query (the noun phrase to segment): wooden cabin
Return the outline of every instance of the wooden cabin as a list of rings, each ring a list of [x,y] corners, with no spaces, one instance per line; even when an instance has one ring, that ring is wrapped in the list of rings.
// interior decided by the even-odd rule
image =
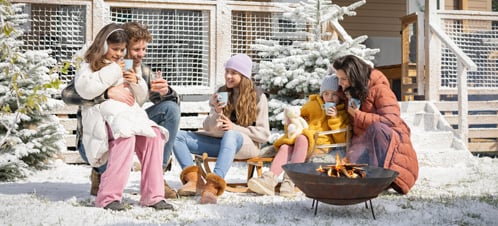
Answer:
[[[339,22],[351,36],[368,35],[369,39],[364,43],[368,47],[381,49],[375,60],[375,67],[383,71],[390,80],[393,89],[401,101],[426,100],[433,101],[461,137],[468,142],[469,150],[476,153],[485,152],[498,152],[498,114],[497,88],[498,48],[498,14],[493,11],[492,0],[367,0],[366,4],[357,9],[357,15]],[[56,60],[70,60],[73,54],[86,42],[91,41],[101,27],[110,22],[125,22],[133,20],[146,23],[153,34],[154,40],[149,46],[145,63],[151,66],[153,70],[161,69],[166,79],[182,96],[182,129],[195,129],[200,127],[202,119],[208,111],[206,102],[210,93],[223,82],[223,63],[234,53],[248,53],[258,62],[258,58],[249,47],[258,37],[269,37],[284,42],[299,40],[304,37],[286,37],[281,32],[300,28],[283,19],[279,5],[300,2],[296,0],[254,0],[250,1],[206,0],[179,1],[175,0],[152,1],[146,0],[42,0],[12,0],[12,2],[26,3],[25,11],[30,19],[25,26],[25,48],[34,50],[52,48]],[[74,151],[75,107],[68,106],[59,113],[69,133],[67,140],[67,148]],[[336,4],[343,6],[351,4],[357,0],[332,0]],[[65,84],[71,80],[73,75],[61,75],[61,80]]]

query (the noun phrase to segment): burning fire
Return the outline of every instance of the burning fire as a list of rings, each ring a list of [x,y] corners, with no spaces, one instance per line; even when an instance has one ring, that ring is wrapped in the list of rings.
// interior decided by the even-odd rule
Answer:
[[[336,154],[336,164],[334,165],[328,165],[324,167],[320,166],[315,170],[318,172],[323,173],[327,173],[328,176],[333,177],[338,177],[345,176],[348,178],[364,178],[366,177],[366,173],[364,169],[360,166],[366,166],[366,164],[349,164],[342,161],[340,159],[338,154]]]

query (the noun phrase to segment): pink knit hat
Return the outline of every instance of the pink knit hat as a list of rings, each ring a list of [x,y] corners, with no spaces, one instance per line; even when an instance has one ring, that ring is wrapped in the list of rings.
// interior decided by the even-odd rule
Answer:
[[[236,54],[229,59],[225,65],[225,69],[232,69],[238,72],[249,79],[251,79],[252,64],[252,60],[251,59],[248,55],[244,54]]]

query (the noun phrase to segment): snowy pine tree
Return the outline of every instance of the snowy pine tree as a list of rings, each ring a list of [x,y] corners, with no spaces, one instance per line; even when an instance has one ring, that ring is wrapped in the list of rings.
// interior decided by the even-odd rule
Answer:
[[[357,14],[353,10],[366,3],[365,0],[359,1],[348,6],[341,7],[328,0],[308,0],[295,7],[284,8],[284,17],[296,23],[306,23],[308,28],[306,41],[295,41],[290,45],[281,45],[278,40],[257,40],[253,48],[263,60],[257,65],[255,78],[265,90],[270,92],[272,98],[269,102],[270,124],[272,128],[282,128],[283,110],[287,105],[299,106],[304,104],[308,95],[318,93],[322,79],[327,73],[332,62],[339,57],[351,54],[355,55],[369,62],[379,50],[366,48],[362,43],[367,39],[366,35],[352,39],[344,30],[338,21],[343,19],[344,15],[353,16]],[[331,34],[322,32],[328,24],[332,25],[343,40],[335,38],[330,39]]]
[[[0,25],[2,29],[0,33],[0,151],[0,181],[8,181],[23,177],[33,170],[43,168],[47,165],[48,159],[65,148],[63,136],[65,132],[57,117],[47,112],[63,105],[61,101],[50,97],[56,93],[59,83],[57,75],[50,71],[49,67],[55,66],[56,62],[47,51],[30,51],[22,52],[21,47],[23,42],[18,39],[22,34],[22,24],[27,21],[27,15],[22,13],[22,4],[12,4],[6,0],[0,0]]]

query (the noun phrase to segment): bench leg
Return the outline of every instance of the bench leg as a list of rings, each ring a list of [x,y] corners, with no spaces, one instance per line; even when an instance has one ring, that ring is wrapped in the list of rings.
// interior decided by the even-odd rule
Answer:
[[[263,162],[258,162],[256,167],[257,169],[257,173],[258,177],[262,177],[263,172],[262,171],[263,166]]]
[[[251,164],[248,163],[248,169],[247,180],[251,179],[253,177],[254,173],[255,166]]]

